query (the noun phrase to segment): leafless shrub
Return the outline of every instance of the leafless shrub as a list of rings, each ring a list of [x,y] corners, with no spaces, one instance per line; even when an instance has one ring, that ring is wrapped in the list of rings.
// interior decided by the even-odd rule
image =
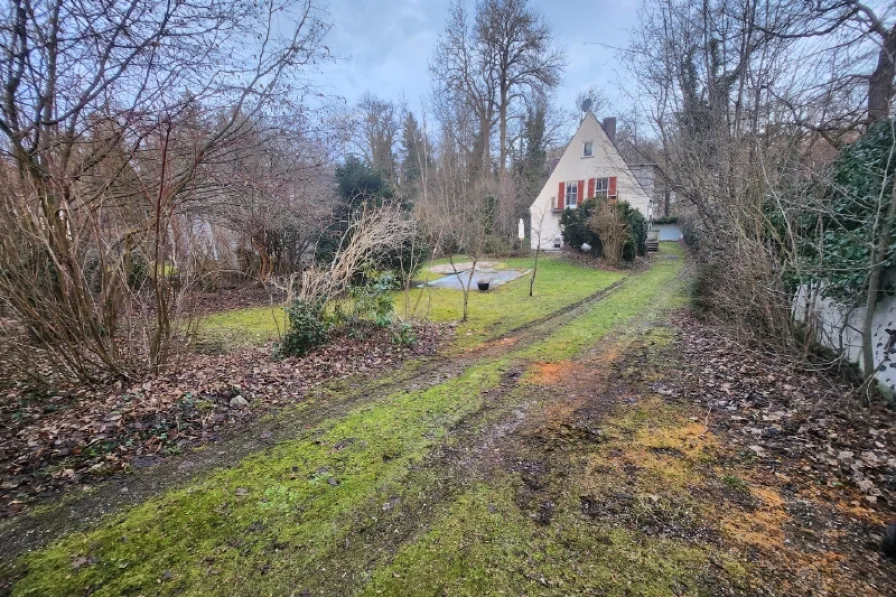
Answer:
[[[856,1],[805,3],[778,1],[759,3],[719,0],[701,3],[668,0],[644,4],[633,42],[623,55],[637,74],[637,96],[661,146],[663,178],[700,234],[700,301],[738,337],[757,339],[794,359],[808,351],[807,336],[793,323],[793,279],[801,269],[793,230],[787,221],[792,209],[781,196],[781,190],[818,175],[844,144],[859,137],[868,122],[888,118],[893,98],[893,51],[896,35],[892,7],[873,8]],[[793,197],[801,209],[830,209],[811,196]],[[769,221],[784,218],[783,227]]]
[[[587,223],[588,228],[600,238],[603,255],[612,266],[618,266],[622,260],[624,247],[628,232],[627,224],[618,208],[606,201],[599,201],[593,213]]]
[[[388,205],[383,207],[365,207],[354,217],[344,234],[338,249],[329,263],[313,266],[303,272],[294,298],[313,304],[323,303],[333,298],[344,296],[355,276],[378,254],[399,248],[406,242],[414,238],[417,233],[416,222],[397,206]]]
[[[284,80],[327,55],[320,42],[328,27],[310,0],[267,0],[255,3],[205,1],[182,3],[50,0],[37,6],[11,5],[2,11],[0,75],[5,92],[0,100],[3,188],[0,192],[0,300],[64,374],[86,380],[109,374],[127,376],[168,364],[189,326],[182,316],[198,271],[189,231],[194,208],[219,195],[222,187],[211,175],[213,167],[227,161],[234,143],[252,129],[245,123],[262,121],[275,105],[286,105]],[[296,78],[289,95],[301,98],[302,82]]]

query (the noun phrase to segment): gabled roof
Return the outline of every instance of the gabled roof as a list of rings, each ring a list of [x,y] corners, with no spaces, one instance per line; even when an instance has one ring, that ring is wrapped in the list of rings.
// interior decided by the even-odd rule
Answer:
[[[565,156],[573,140],[577,135],[579,131],[589,117],[594,119],[599,129],[611,144],[619,156],[629,169],[640,164],[630,164],[617,144],[615,137],[611,137],[606,131],[601,120],[597,118],[595,114],[589,109],[583,117],[575,132],[574,132],[560,154],[558,162]],[[633,176],[637,184],[646,195],[650,198],[650,193],[646,190],[637,177]]]

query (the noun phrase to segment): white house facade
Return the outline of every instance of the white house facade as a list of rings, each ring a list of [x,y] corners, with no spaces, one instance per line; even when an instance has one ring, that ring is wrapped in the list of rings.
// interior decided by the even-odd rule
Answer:
[[[602,196],[607,197],[611,201],[626,201],[649,219],[651,198],[615,146],[615,119],[605,119],[606,129],[592,113],[588,111],[541,191],[530,208],[531,220],[531,247],[536,250],[540,242],[542,250],[559,250],[562,246],[560,216],[566,207],[574,208],[588,198]]]

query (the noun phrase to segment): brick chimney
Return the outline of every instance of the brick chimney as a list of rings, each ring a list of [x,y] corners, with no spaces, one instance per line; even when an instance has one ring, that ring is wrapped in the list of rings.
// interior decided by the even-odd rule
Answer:
[[[611,141],[615,143],[617,121],[616,117],[607,117],[603,119],[602,125],[606,133]]]

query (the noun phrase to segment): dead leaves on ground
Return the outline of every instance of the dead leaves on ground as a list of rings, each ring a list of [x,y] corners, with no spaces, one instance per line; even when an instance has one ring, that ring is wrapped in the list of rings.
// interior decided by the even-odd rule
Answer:
[[[224,355],[192,355],[170,372],[130,383],[120,381],[96,387],[70,387],[50,397],[31,396],[23,385],[14,387],[0,398],[0,516],[13,515],[38,498],[50,496],[69,486],[93,482],[131,468],[144,467],[193,445],[217,440],[220,435],[268,411],[303,400],[310,388],[322,383],[358,374],[368,374],[391,367],[414,355],[433,354],[444,331],[430,325],[417,330],[418,341],[412,348],[395,344],[386,330],[370,334],[364,340],[341,337],[305,358],[276,361],[271,356],[271,347],[248,348]]]
[[[796,466],[801,476],[812,479],[815,484],[835,489],[850,487],[859,490],[866,507],[890,500],[896,487],[896,418],[889,408],[878,402],[870,403],[849,397],[853,386],[822,372],[809,371],[795,367],[786,359],[777,355],[749,350],[725,335],[723,331],[683,316],[677,323],[681,331],[680,342],[681,356],[688,365],[674,389],[663,388],[666,395],[684,395],[706,407],[708,421],[731,432],[731,437],[741,445],[745,456],[755,458],[760,465],[779,475]],[[880,503],[883,508],[893,509],[896,503]]]

